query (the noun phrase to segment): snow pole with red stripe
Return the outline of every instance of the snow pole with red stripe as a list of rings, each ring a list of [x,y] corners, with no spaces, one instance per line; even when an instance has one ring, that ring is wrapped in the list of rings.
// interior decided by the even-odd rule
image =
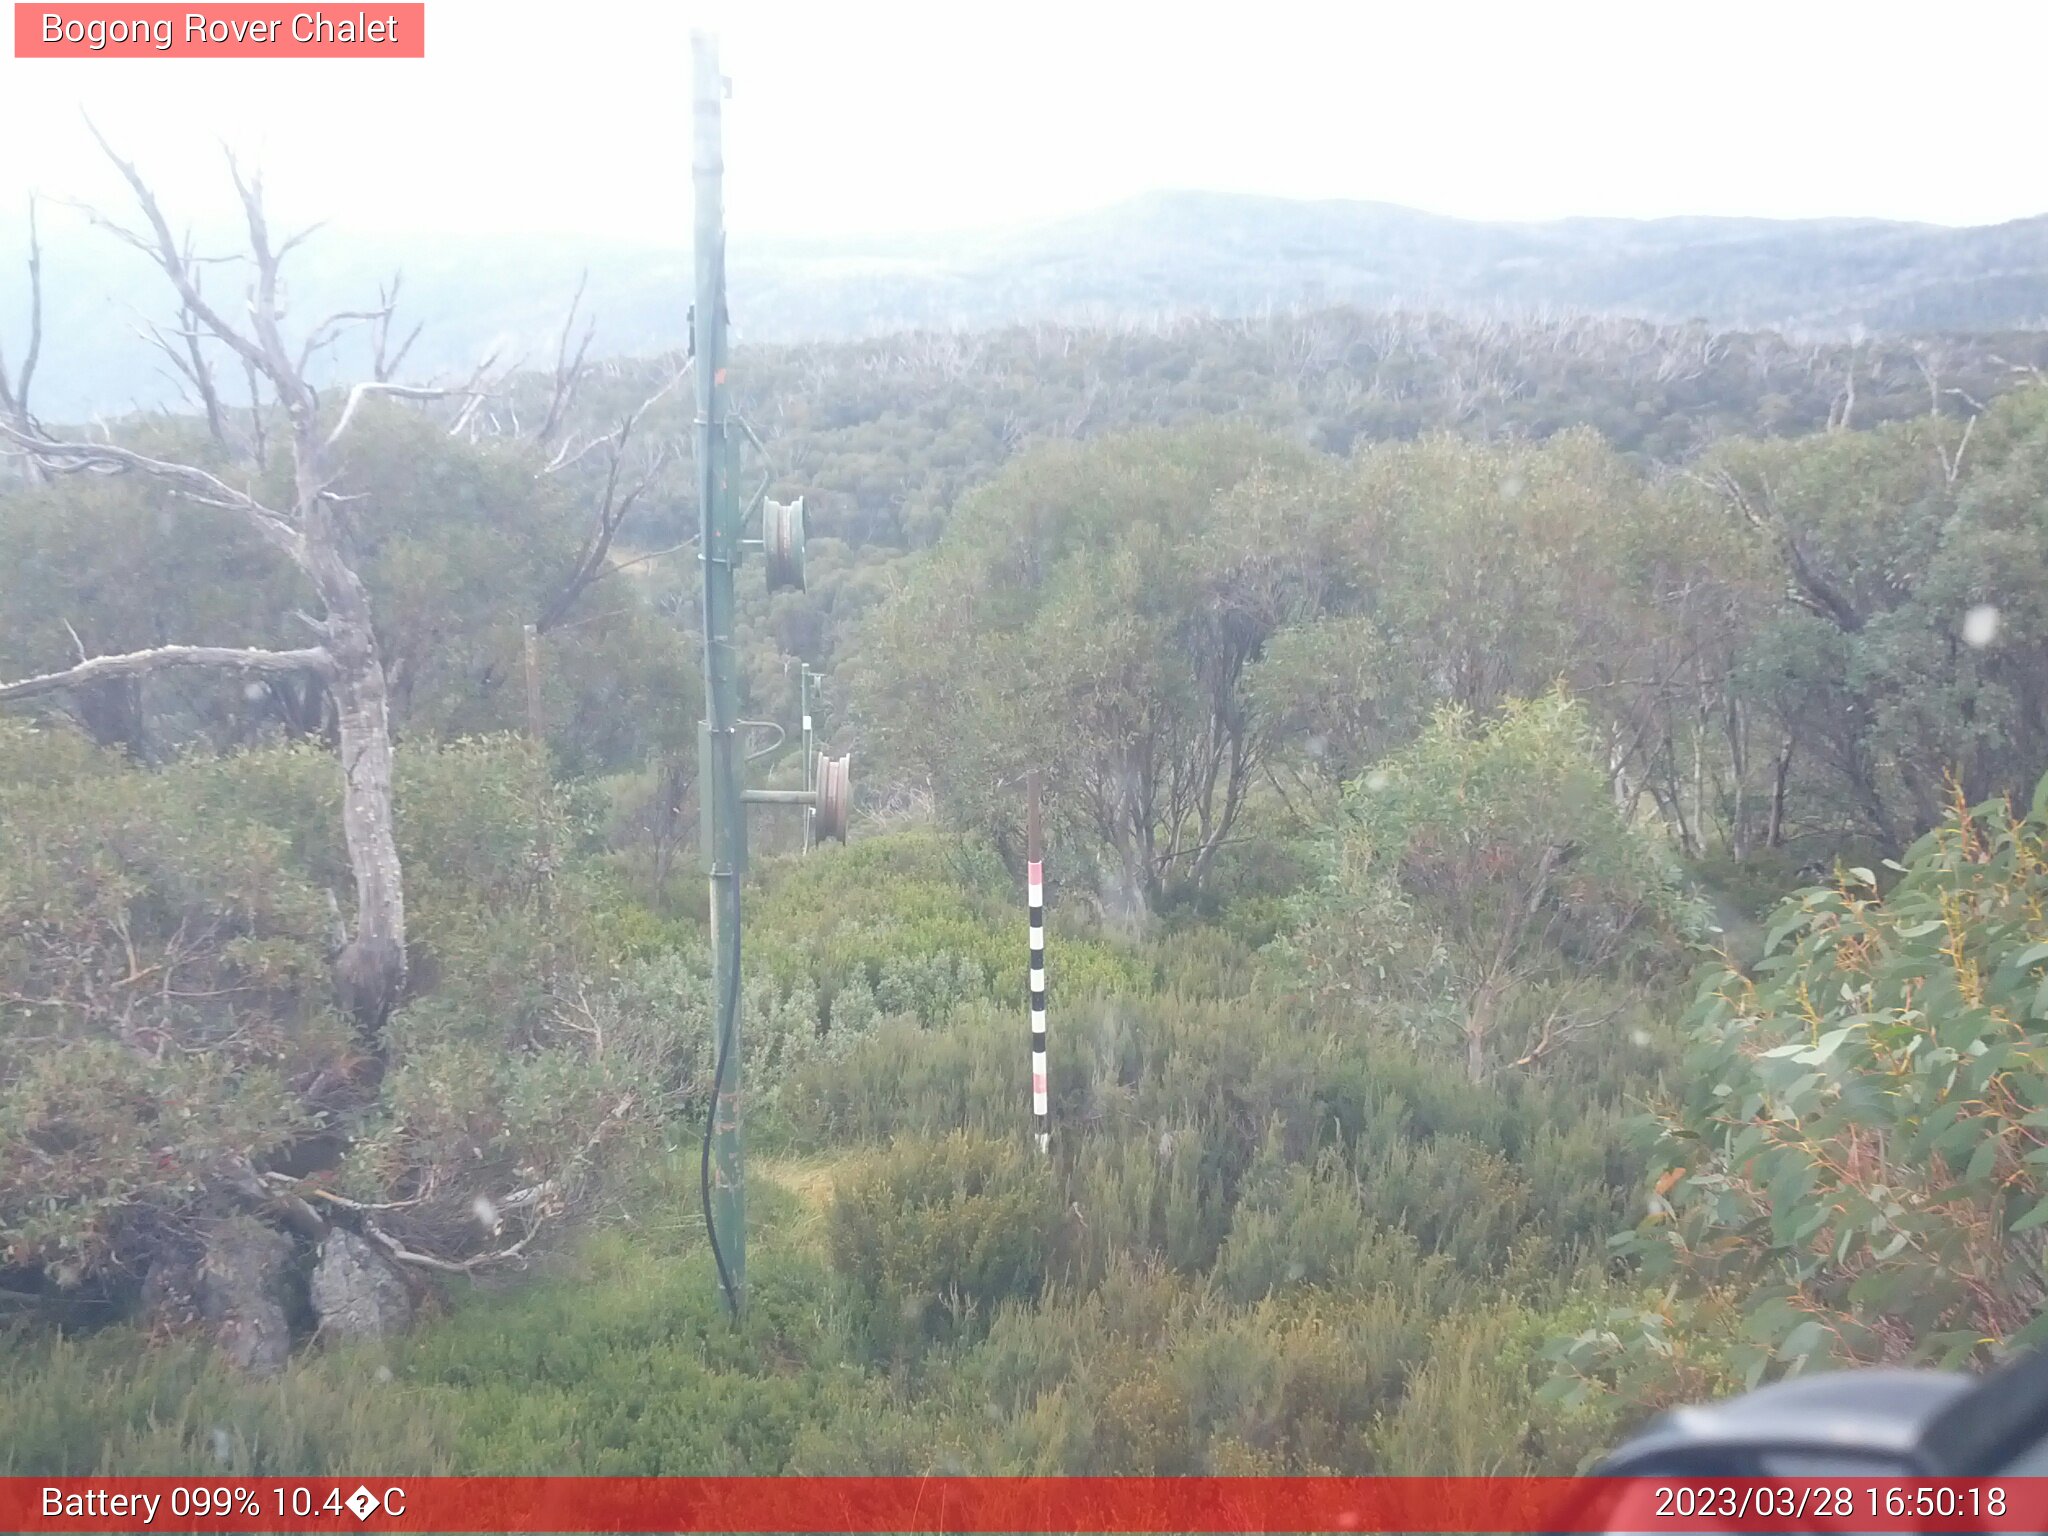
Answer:
[[[1036,1137],[1041,1151],[1049,1151],[1049,1104],[1047,1066],[1047,1006],[1045,960],[1043,858],[1038,775],[1035,770],[1028,775],[1027,843],[1027,896],[1029,939],[1029,992],[1032,1107]]]

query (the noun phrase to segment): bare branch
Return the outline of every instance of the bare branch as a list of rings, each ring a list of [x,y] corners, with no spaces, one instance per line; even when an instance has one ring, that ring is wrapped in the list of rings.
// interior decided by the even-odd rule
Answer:
[[[1822,573],[1791,526],[1775,505],[1768,481],[1763,484],[1761,505],[1751,499],[1736,474],[1722,469],[1711,483],[1738,508],[1750,525],[1775,537],[1790,565],[1795,596],[1805,607],[1832,620],[1843,632],[1854,633],[1862,629],[1865,619]]]
[[[312,392],[301,371],[294,366],[278,325],[277,283],[282,256],[311,230],[289,239],[283,248],[273,251],[264,207],[261,173],[245,177],[232,151],[225,153],[229,170],[243,205],[250,246],[257,268],[256,290],[249,308],[250,318],[283,398],[294,411],[310,413],[313,403]]]
[[[639,479],[621,494],[620,485],[627,446],[636,428],[650,409],[681,382],[688,369],[687,365],[639,404],[610,438],[606,481],[593,526],[570,576],[536,622],[536,631],[543,634],[560,623],[587,588],[609,572],[607,561],[615,536],[638,499],[650,488],[673,456],[672,445],[662,445]]]
[[[467,1274],[490,1265],[518,1260],[543,1227],[543,1223],[537,1221],[520,1240],[501,1250],[479,1254],[460,1261],[447,1260],[406,1248],[401,1242],[384,1231],[370,1217],[364,1216],[362,1222],[363,1231],[380,1245],[393,1261],[451,1274]]]
[[[327,1234],[328,1224],[304,1201],[291,1192],[267,1185],[247,1158],[240,1154],[230,1154],[221,1161],[220,1176],[227,1186],[259,1210],[274,1210],[303,1236],[317,1242]]]
[[[497,358],[495,350],[479,362],[466,385],[450,393],[466,397],[465,404],[450,427],[447,435],[451,438],[459,436],[467,427],[478,408],[491,392],[483,387],[486,379]]]
[[[535,626],[542,634],[557,626],[588,587],[612,571],[606,562],[614,537],[637,500],[649,489],[672,456],[666,448],[659,453],[645,474],[622,495],[615,495],[618,479],[616,461],[610,474],[597,521],[572,574]]]
[[[213,371],[201,349],[202,334],[188,306],[181,310],[180,323],[174,334],[175,342],[152,323],[146,323],[143,330],[144,337],[159,349],[196,394],[206,416],[211,436],[223,446],[231,446],[227,431],[226,413],[213,378]]]
[[[428,1196],[422,1195],[403,1200],[384,1202],[362,1202],[343,1197],[321,1188],[312,1188],[305,1191],[306,1195],[343,1209],[359,1213],[410,1209],[424,1203]],[[281,1191],[297,1191],[301,1186],[301,1181],[288,1175],[272,1172],[262,1175],[266,1182]]]
[[[28,260],[31,294],[30,336],[26,353],[13,393],[15,406],[24,417],[28,414],[30,391],[41,348],[42,323],[41,251],[35,201],[32,196],[29,202],[29,229],[30,251]]]
[[[8,684],[0,684],[0,702],[7,702],[115,678],[142,676],[164,671],[206,669],[276,676],[312,671],[324,676],[333,674],[333,658],[323,646],[286,651],[224,647],[169,645],[149,650],[95,657],[59,672],[44,674]]]
[[[208,303],[200,291],[194,272],[151,190],[132,163],[122,158],[87,116],[87,128],[130,187],[155,237],[152,241],[111,222],[90,209],[84,210],[93,222],[149,255],[170,279],[188,309],[222,341],[273,382],[287,399],[303,386],[261,345],[235,328]],[[237,171],[236,180],[248,207],[249,193]],[[258,246],[259,264],[268,248]],[[260,210],[255,228],[261,230]],[[274,284],[274,265],[268,279]]]
[[[593,580],[600,580],[661,558],[678,553],[693,546],[698,540],[694,534],[674,545],[645,553],[628,560],[620,561],[606,566]]]
[[[41,278],[41,251],[34,196],[29,199],[29,241],[28,266],[30,297],[29,330],[27,351],[18,376],[11,382],[4,355],[0,352],[0,421],[11,425],[23,436],[40,435],[30,408],[30,392],[41,348],[43,309]],[[46,467],[30,456],[24,460],[24,473],[31,483],[43,481],[49,475]]]
[[[331,449],[344,435],[363,399],[371,395],[384,395],[407,399],[427,401],[458,397],[474,397],[481,392],[472,385],[457,389],[404,385],[381,381],[368,381],[355,384],[351,388],[341,417],[322,445]]]
[[[420,335],[423,326],[416,324],[394,353],[389,350],[390,325],[395,316],[398,297],[402,284],[402,273],[395,273],[389,288],[380,287],[381,318],[374,325],[372,373],[379,383],[390,379]]]
[[[578,445],[575,434],[571,434],[540,471],[541,476],[557,473],[572,466],[609,441],[608,436],[592,438]]]
[[[313,358],[322,350],[334,344],[351,324],[374,324],[387,318],[383,311],[369,310],[345,310],[329,315],[309,330],[301,348],[297,363],[298,370],[303,374]]]
[[[1535,1044],[1519,1058],[1508,1064],[1508,1071],[1534,1065],[1553,1050],[1575,1037],[1603,1027],[1619,1016],[1623,1009],[1616,1007],[1601,1015],[1567,1020],[1564,1016],[1565,1005],[1561,1004],[1546,1016]]]
[[[251,438],[255,463],[260,467],[268,466],[268,445],[264,410],[261,398],[259,375],[253,365],[245,358],[243,364],[248,389]]]
[[[319,221],[289,237],[280,245],[276,253],[276,259],[280,261],[295,248],[323,228],[326,221]]]
[[[42,260],[35,198],[31,196],[28,206],[29,253],[27,263],[30,291],[29,337],[24,359],[16,379],[10,383],[4,359],[0,357],[0,408],[26,430],[30,423],[30,392],[41,349],[43,311],[41,277]]]
[[[274,245],[264,209],[261,177],[245,175],[231,152],[226,161],[243,207],[253,271],[244,326],[233,325],[202,293],[193,256],[178,243],[153,193],[132,164],[120,157],[88,119],[88,129],[128,184],[147,222],[148,237],[108,226],[149,256],[171,281],[196,332],[205,331],[240,358],[251,383],[251,416],[259,459],[264,450],[261,378],[269,382],[288,419],[293,491],[288,511],[278,511],[200,467],[160,461],[109,442],[55,442],[21,431],[1,432],[46,466],[101,472],[138,471],[152,475],[184,497],[241,512],[263,538],[295,563],[317,592],[330,645],[298,651],[271,652],[177,646],[96,661],[14,685],[0,697],[19,697],[101,677],[210,666],[271,676],[315,670],[331,699],[343,788],[342,830],[356,889],[356,928],[333,958],[335,981],[346,1012],[369,1034],[379,1031],[403,988],[407,968],[402,870],[393,827],[388,683],[362,579],[351,566],[320,430],[319,398],[281,333],[280,262],[306,235]],[[345,316],[319,325],[306,342],[308,359],[348,321]],[[381,379],[371,388],[400,392]]]
[[[561,426],[583,374],[584,360],[594,335],[594,320],[587,322],[572,359],[569,354],[570,340],[587,283],[587,268],[580,277],[560,335],[549,406],[542,422],[535,434],[535,441],[544,446]]]
[[[169,484],[175,491],[191,500],[244,513],[264,539],[296,562],[303,560],[305,540],[289,518],[215,476],[196,467],[157,459],[111,443],[57,441],[29,435],[7,423],[0,422],[0,437],[10,438],[47,466],[57,469],[113,469],[146,473]]]
[[[156,248],[149,239],[116,222],[96,208],[75,199],[64,198],[60,202],[85,218],[94,226],[153,259],[156,255]]]
[[[1973,414],[1966,422],[1965,429],[1953,455],[1949,454],[1945,448],[1938,447],[1943,463],[1947,485],[1953,488],[1960,473],[1977,417]]]

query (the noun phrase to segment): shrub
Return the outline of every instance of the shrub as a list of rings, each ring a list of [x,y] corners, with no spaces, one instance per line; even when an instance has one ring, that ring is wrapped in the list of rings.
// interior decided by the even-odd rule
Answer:
[[[940,1141],[909,1141],[870,1161],[836,1188],[828,1218],[828,1243],[834,1267],[846,1278],[863,1309],[871,1346],[885,1356],[926,1339],[977,1335],[986,1329],[997,1305],[1006,1299],[1035,1296],[1044,1283],[1052,1255],[1057,1207],[1050,1169],[1034,1149],[956,1134]]]
[[[640,1079],[645,1041],[605,1035],[601,988],[587,979],[606,958],[575,863],[589,848],[570,801],[546,786],[530,748],[508,739],[400,749],[395,799],[411,917],[413,991],[374,1038],[358,1032],[333,1008],[329,960],[340,892],[347,892],[332,761],[307,746],[184,759],[144,772],[60,734],[0,721],[0,1263],[42,1273],[62,1291],[89,1283],[116,1291],[211,1216],[243,1202],[221,1173],[235,1159],[308,1177],[320,1193],[392,1205],[382,1222],[399,1241],[451,1257],[505,1243],[578,1210],[608,1162],[659,1121],[659,1091]],[[505,1222],[473,1214],[479,1195],[494,1201]]]
[[[325,900],[295,853],[295,834],[254,814],[289,809],[299,755],[268,763],[193,761],[150,775],[120,768],[110,756],[51,733],[0,721],[0,1263],[45,1270],[62,1289],[138,1271],[145,1257],[129,1243],[190,1222],[221,1157],[268,1153],[305,1130],[314,1116],[294,1086],[349,1069],[355,1046],[328,1000]],[[247,805],[236,806],[234,788],[251,790]],[[304,816],[279,817],[302,830]]]
[[[1741,1284],[1748,1341],[1738,1355],[1747,1378],[1828,1359],[1964,1361],[2048,1337],[2038,1278],[2048,1213],[2048,1070],[2039,1033],[2048,1011],[2048,949],[2041,922],[2048,900],[2048,780],[2025,818],[2004,806],[1953,807],[1947,821],[1908,850],[1887,893],[1871,869],[1848,869],[1835,886],[1802,891],[1779,908],[1755,976],[1713,967],[1700,983],[1684,1096],[1663,1113],[1660,1167],[1632,1247],[1656,1274],[1676,1271],[1696,1297]]]
[[[1497,1072],[1537,1068],[1575,1038],[1610,1028],[1615,1013],[1602,978],[1654,970],[1673,955],[1675,939],[1703,930],[1702,913],[1680,890],[1678,869],[1662,847],[1625,824],[1593,759],[1590,727],[1580,707],[1560,696],[1508,706],[1484,725],[1456,709],[1442,712],[1420,739],[1346,788],[1344,821],[1325,852],[1328,877],[1301,901],[1300,925],[1278,950],[1312,998],[1333,1017],[1364,1015],[1376,1028],[1396,1028],[1427,1048],[1461,1056],[1474,1083]]]

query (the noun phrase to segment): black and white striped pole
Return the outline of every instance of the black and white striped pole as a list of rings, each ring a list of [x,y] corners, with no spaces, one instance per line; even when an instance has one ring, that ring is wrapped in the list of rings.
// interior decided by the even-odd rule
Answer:
[[[1029,966],[1028,985],[1031,1033],[1030,1050],[1032,1107],[1036,1137],[1041,1152],[1049,1151],[1049,1106],[1047,1048],[1047,1009],[1043,857],[1038,774],[1034,770],[1028,777],[1027,844],[1027,897],[1029,936]]]

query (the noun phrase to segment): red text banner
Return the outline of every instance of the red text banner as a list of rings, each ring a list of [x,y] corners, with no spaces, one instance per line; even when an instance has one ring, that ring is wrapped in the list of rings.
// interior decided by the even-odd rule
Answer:
[[[1305,1532],[1984,1532],[2048,1530],[2048,1478],[1970,1480],[1834,1479],[1272,1478],[403,1478],[368,1475],[347,1479],[0,1478],[0,1529],[18,1532],[682,1532],[694,1533]]]
[[[425,3],[380,3],[324,6],[259,3],[198,4],[29,3],[14,3],[14,54],[20,58],[425,58]]]

